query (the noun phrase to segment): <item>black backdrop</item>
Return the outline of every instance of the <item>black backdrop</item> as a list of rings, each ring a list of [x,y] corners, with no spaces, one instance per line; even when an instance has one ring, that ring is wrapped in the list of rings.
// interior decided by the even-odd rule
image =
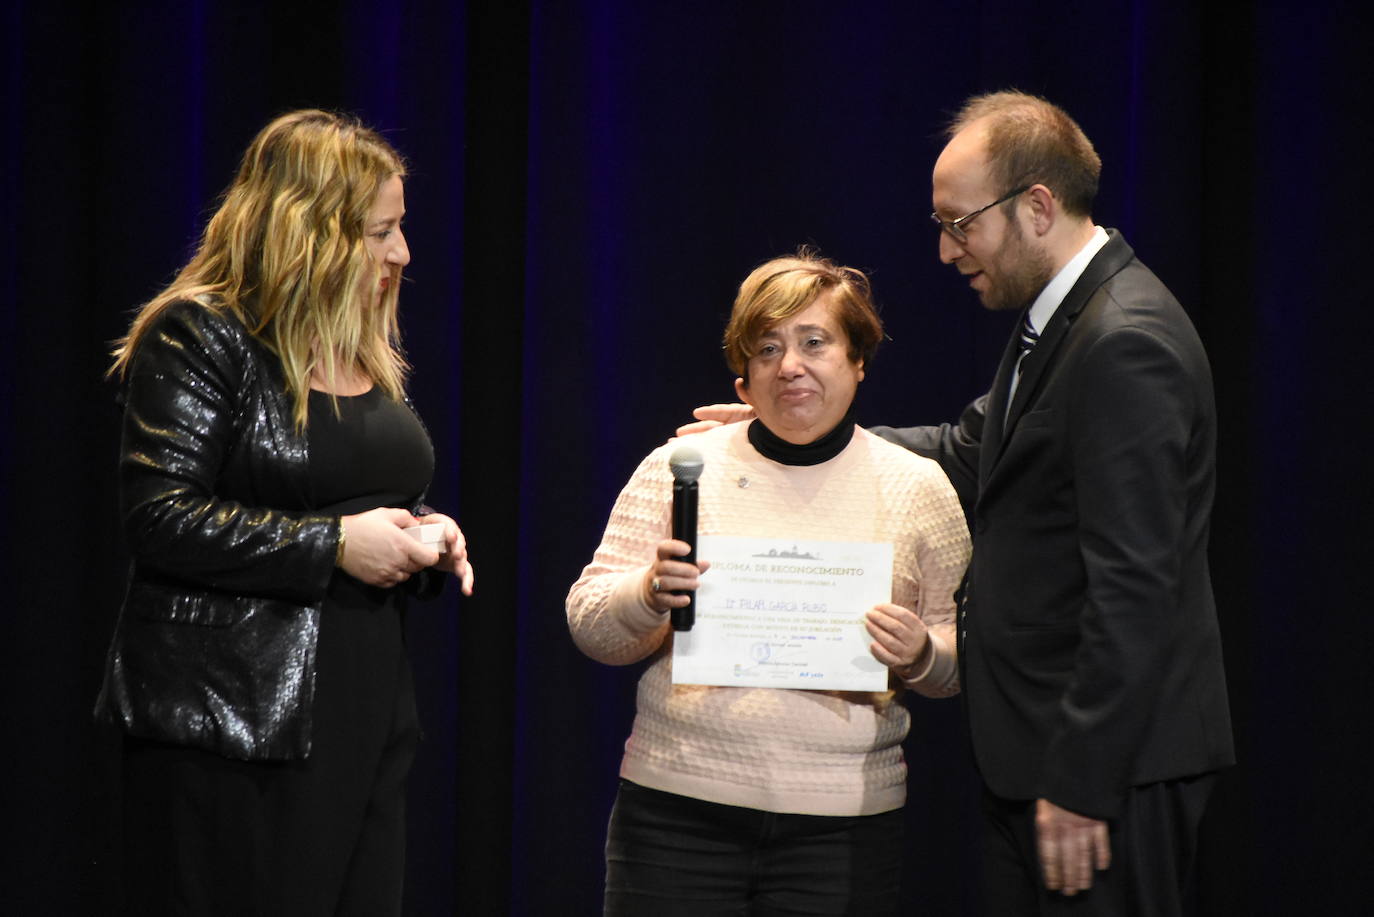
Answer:
[[[114,503],[118,418],[104,371],[106,344],[182,261],[248,138],[275,113],[305,105],[351,110],[385,131],[411,160],[408,231],[414,259],[401,302],[415,395],[441,457],[431,501],[465,525],[478,571],[477,596],[424,608],[409,623],[427,738],[412,776],[409,914],[596,914],[605,823],[638,671],[607,669],[580,656],[565,634],[562,597],[595,546],[611,501],[637,461],[699,402],[732,398],[717,339],[734,287],[753,264],[805,242],[871,272],[891,335],[859,395],[860,421],[910,423],[949,419],[987,384],[1008,330],[937,259],[928,188],[941,123],[968,93],[1012,86],[1048,95],[1078,117],[1106,162],[1097,221],[1120,229],[1187,306],[1213,356],[1222,428],[1213,558],[1241,765],[1223,780],[1206,824],[1197,895],[1205,914],[1357,913],[1374,890],[1366,860],[1374,846],[1360,740],[1367,739],[1371,593],[1365,584],[1368,396],[1369,44],[1355,4],[1266,2],[1249,9],[1191,2],[735,3],[344,2],[331,7],[202,0],[138,5],[8,1],[0,25],[4,54],[0,364],[6,603],[0,618],[4,696],[3,910],[23,914],[111,914],[120,902],[117,741],[89,721],[126,564]],[[907,890],[913,913],[974,914],[972,804],[976,796],[957,703],[913,700]]]

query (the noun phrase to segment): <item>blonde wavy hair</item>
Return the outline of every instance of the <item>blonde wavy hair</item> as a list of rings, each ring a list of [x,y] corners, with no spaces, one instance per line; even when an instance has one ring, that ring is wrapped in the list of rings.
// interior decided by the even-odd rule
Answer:
[[[137,311],[126,336],[115,343],[110,374],[125,379],[140,342],[163,311],[175,302],[192,301],[206,308],[229,310],[280,358],[298,430],[307,423],[309,382],[317,368],[328,379],[340,370],[359,370],[393,399],[401,399],[408,366],[401,351],[397,318],[399,283],[389,283],[376,309],[364,291],[376,290],[386,266],[376,263],[365,246],[365,222],[382,186],[394,176],[405,176],[403,158],[379,134],[350,118],[319,110],[299,110],[280,116],[263,128],[246,150],[238,171],[205,229],[196,252],[169,285]]]

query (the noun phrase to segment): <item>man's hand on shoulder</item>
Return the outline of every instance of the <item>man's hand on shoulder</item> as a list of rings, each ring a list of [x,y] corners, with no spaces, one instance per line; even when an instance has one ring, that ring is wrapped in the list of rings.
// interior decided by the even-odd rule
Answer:
[[[1074,813],[1042,798],[1036,802],[1036,820],[1037,848],[1047,889],[1071,896],[1091,888],[1094,870],[1105,870],[1110,866],[1111,856],[1107,822]]]
[[[697,421],[678,427],[674,435],[681,437],[703,432],[725,424],[749,420],[755,416],[753,409],[748,404],[734,403],[719,403],[698,407],[692,412]]]

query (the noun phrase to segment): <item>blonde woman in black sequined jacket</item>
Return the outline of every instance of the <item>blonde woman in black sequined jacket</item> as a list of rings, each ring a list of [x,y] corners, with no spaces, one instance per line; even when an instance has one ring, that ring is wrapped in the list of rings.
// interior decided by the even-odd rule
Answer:
[[[315,110],[278,117],[254,139],[194,258],[166,290],[140,310],[114,355],[125,407],[120,470],[121,506],[133,564],[96,713],[123,730],[129,907],[136,913],[399,913],[404,844],[404,784],[419,731],[401,621],[409,597],[435,595],[446,571],[470,594],[473,573],[457,523],[422,504],[434,466],[433,446],[403,391],[405,369],[396,333],[397,286],[410,256],[399,224],[404,210],[401,158],[378,134],[350,120]],[[440,524],[441,542],[426,545],[404,530],[423,522]]]

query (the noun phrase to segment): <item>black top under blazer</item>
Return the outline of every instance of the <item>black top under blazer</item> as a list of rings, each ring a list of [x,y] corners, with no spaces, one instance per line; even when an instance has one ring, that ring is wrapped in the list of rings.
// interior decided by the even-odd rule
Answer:
[[[977,764],[991,792],[1006,799],[1046,798],[1070,810],[1103,819],[1116,816],[1128,787],[1210,772],[1234,762],[1230,719],[1207,551],[1215,484],[1216,416],[1209,364],[1196,331],[1178,302],[1114,230],[1056,311],[1025,361],[1009,415],[1006,401],[1019,335],[1009,341],[990,392],[969,406],[955,425],[874,431],[941,463],[964,502],[975,544],[960,627],[962,681]]]

